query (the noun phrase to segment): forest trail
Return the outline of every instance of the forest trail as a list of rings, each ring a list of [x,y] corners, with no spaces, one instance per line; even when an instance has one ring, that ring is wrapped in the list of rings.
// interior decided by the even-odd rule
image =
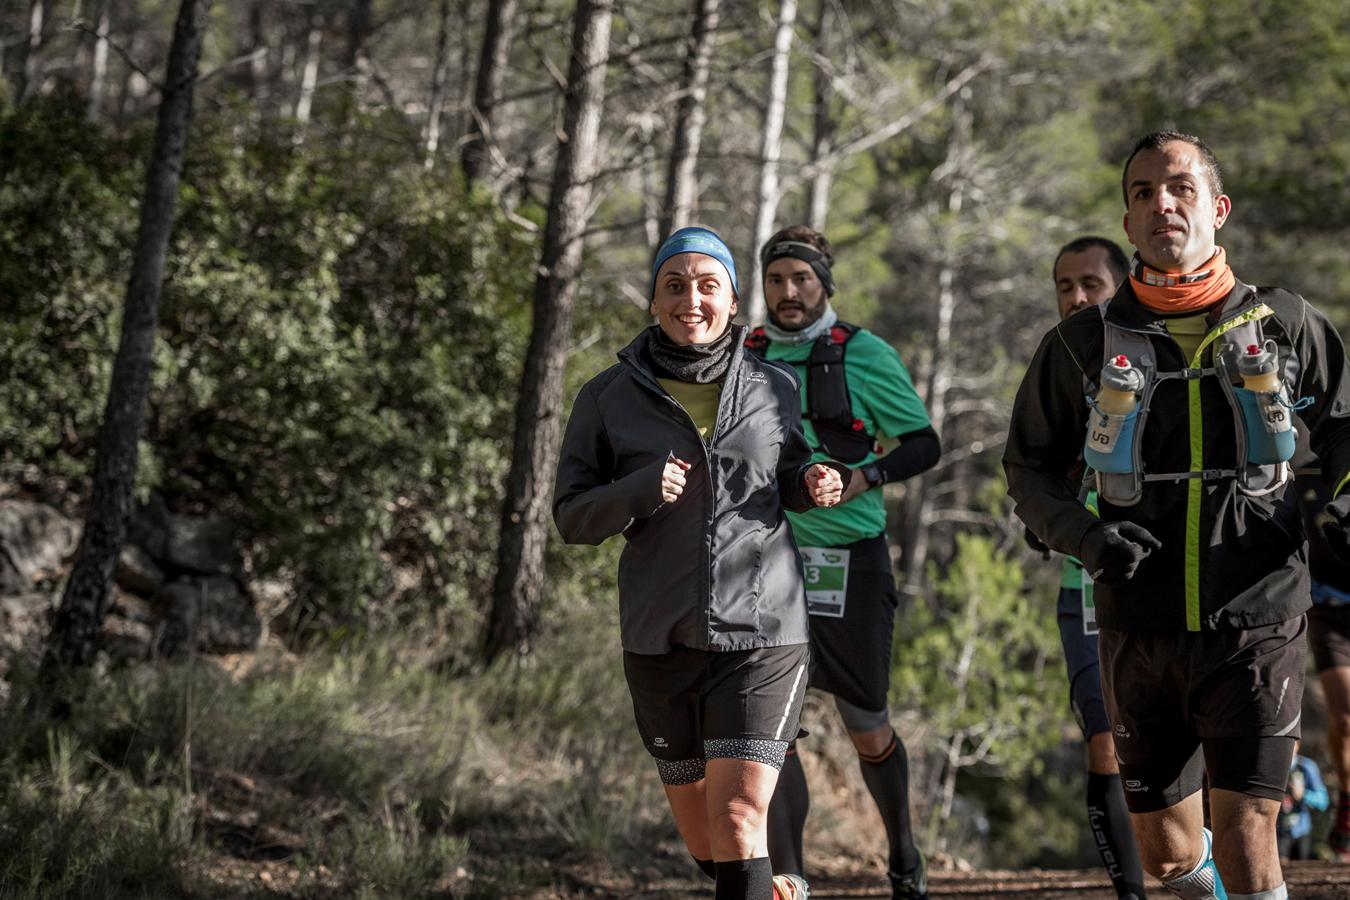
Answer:
[[[1076,870],[974,871],[943,871],[930,873],[930,893],[934,899],[950,897],[966,900],[1066,900],[1070,898],[1090,898],[1094,900],[1112,900],[1114,894],[1103,872],[1095,869]],[[1300,900],[1350,900],[1350,865],[1330,862],[1286,862],[1285,871],[1291,897]],[[881,873],[856,872],[818,877],[812,881],[811,900],[842,900],[846,898],[890,898]],[[692,881],[686,884],[653,884],[638,896],[654,898],[690,898],[711,896],[710,887]],[[553,896],[608,896],[592,888],[572,894],[562,893]],[[1150,879],[1150,896],[1166,896],[1160,885]]]

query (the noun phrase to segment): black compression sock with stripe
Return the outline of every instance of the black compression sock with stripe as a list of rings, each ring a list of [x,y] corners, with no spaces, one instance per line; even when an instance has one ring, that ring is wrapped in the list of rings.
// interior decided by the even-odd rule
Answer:
[[[701,871],[711,880],[716,880],[716,865],[712,859],[701,859],[690,854]]]
[[[773,888],[772,880],[773,876],[772,869],[768,856],[753,859],[716,862],[716,886],[714,900],[771,900]]]
[[[908,770],[907,755],[903,744],[893,732],[891,742],[883,752],[872,758],[859,754],[860,766],[864,781],[879,810],[887,835],[890,849],[889,864],[890,871],[898,875],[904,875],[914,870],[920,863],[920,857],[913,840],[908,799]]]
[[[1139,898],[1145,898],[1144,876],[1137,849],[1119,775],[1088,772],[1087,784],[1087,805],[1090,828],[1100,857],[1119,897],[1125,898],[1133,894]]]
[[[774,873],[803,875],[803,832],[810,804],[809,792],[803,768],[794,742],[788,749],[767,814],[768,849]]]

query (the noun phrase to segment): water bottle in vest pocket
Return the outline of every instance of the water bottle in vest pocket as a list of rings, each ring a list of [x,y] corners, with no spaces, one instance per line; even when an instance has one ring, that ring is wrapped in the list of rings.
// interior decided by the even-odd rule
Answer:
[[[1133,470],[1133,440],[1139,412],[1137,392],[1143,388],[1143,374],[1123,355],[1117,355],[1102,368],[1100,388],[1094,401],[1090,401],[1091,411],[1089,415],[1084,457],[1087,464],[1100,473],[1127,473]]]
[[[1295,436],[1292,420],[1292,410],[1279,374],[1274,342],[1267,341],[1265,346],[1251,343],[1237,360],[1244,386],[1234,389],[1242,411],[1247,437],[1247,461],[1252,464],[1267,465],[1288,461],[1293,457],[1295,450]]]

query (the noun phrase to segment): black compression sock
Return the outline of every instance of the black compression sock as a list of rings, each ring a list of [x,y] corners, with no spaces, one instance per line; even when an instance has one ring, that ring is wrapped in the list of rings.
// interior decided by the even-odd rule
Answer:
[[[716,869],[716,887],[714,900],[772,900],[772,868],[768,856],[746,860],[720,861],[715,863]]]
[[[767,814],[767,828],[769,855],[774,873],[803,875],[803,834],[810,803],[808,788],[801,761],[794,742],[788,749]]]
[[[1087,784],[1087,805],[1090,828],[1101,859],[1119,897],[1126,897],[1132,893],[1141,899],[1145,897],[1144,878],[1119,776],[1089,772]]]
[[[716,865],[712,859],[699,859],[699,857],[692,857],[700,869],[709,879],[716,880]]]
[[[908,775],[907,754],[897,735],[893,734],[891,744],[877,757],[859,756],[863,779],[880,812],[887,834],[890,849],[889,870],[901,876],[912,871],[920,864],[920,857],[913,841],[908,800]]]

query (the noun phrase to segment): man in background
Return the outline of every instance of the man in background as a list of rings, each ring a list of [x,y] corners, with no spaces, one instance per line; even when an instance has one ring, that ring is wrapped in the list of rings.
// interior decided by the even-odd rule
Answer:
[[[1069,681],[1071,706],[1087,746],[1087,811],[1091,833],[1104,867],[1120,898],[1145,899],[1142,869],[1131,828],[1101,686],[1096,621],[1091,582],[1077,558],[1065,556],[1058,599],[1057,618]],[[1087,236],[1072,240],[1058,252],[1052,270],[1060,320],[1108,301],[1128,275],[1128,259],[1119,245],[1103,237]],[[1090,509],[1096,509],[1095,491],[1083,498]]]

